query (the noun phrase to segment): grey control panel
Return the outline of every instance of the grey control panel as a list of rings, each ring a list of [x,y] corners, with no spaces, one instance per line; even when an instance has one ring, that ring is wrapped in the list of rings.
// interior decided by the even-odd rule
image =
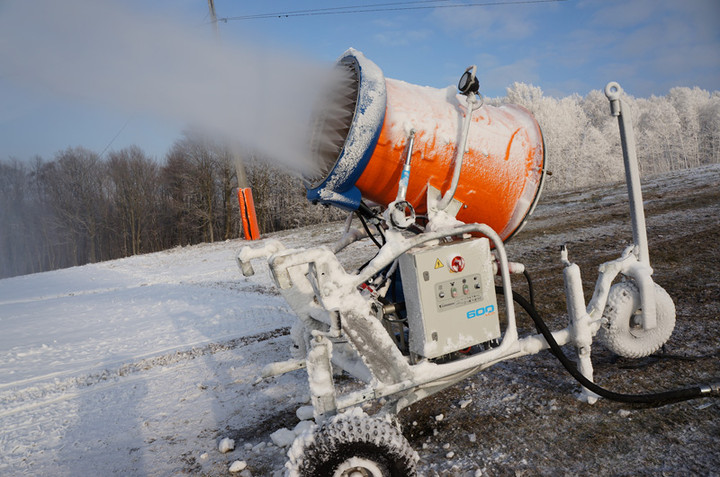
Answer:
[[[399,258],[410,333],[410,350],[417,355],[433,358],[501,337],[489,241],[484,237],[409,250]]]

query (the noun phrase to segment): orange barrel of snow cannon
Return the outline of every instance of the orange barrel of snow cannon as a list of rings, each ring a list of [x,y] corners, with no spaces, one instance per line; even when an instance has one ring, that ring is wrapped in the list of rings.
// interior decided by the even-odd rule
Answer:
[[[338,67],[347,74],[347,82],[334,90],[326,99],[333,104],[322,107],[315,124],[313,149],[320,169],[319,176],[308,178],[308,197],[311,201],[331,204],[353,210],[358,208],[362,199],[386,206],[395,200],[405,159],[406,147],[411,130],[415,131],[410,173],[406,199],[420,215],[427,212],[427,193],[430,186],[444,194],[451,186],[457,149],[466,112],[464,97],[453,87],[442,89],[419,86],[384,77],[377,66],[356,50],[348,50],[338,62]],[[489,224],[504,241],[518,231],[532,212],[541,192],[544,175],[544,148],[541,130],[529,111],[517,105],[483,106],[473,111],[460,177],[453,200],[459,201],[458,221]]]

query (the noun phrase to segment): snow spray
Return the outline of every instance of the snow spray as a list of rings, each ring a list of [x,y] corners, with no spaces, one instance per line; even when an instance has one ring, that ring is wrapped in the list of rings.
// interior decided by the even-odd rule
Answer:
[[[466,114],[465,103],[454,86],[443,89],[419,86],[384,77],[380,68],[356,50],[346,51],[335,67],[345,74],[345,80],[337,79],[335,88],[326,95],[316,115],[312,148],[319,173],[308,177],[308,200],[357,210],[362,199],[387,206],[395,199],[405,160],[406,145],[414,137],[406,199],[420,215],[427,211],[427,191],[431,186],[443,193],[450,188],[462,122]],[[454,198],[461,203],[457,218],[466,223],[487,223],[505,240],[518,231],[538,200],[544,175],[544,146],[540,128],[530,112],[519,106],[509,104],[497,107],[484,105],[472,113],[461,177]]]
[[[199,21],[192,26],[178,19],[153,13],[152,1],[137,12],[122,3],[104,0],[37,0],[5,2],[0,6],[0,77],[43,96],[50,94],[90,105],[177,121],[236,142],[240,145],[298,171],[309,164],[302,161],[306,157],[309,115],[332,65],[320,65],[285,52],[266,49],[254,44],[238,44],[215,37],[211,25]]]

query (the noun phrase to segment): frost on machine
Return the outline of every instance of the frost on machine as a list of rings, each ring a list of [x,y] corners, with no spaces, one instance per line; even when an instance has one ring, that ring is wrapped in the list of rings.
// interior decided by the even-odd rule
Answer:
[[[530,112],[516,105],[491,106],[482,103],[474,66],[465,70],[457,88],[434,89],[385,78],[379,67],[351,48],[337,61],[335,87],[328,92],[316,111],[312,142],[319,173],[306,178],[308,200],[349,210],[344,234],[334,246],[287,250],[280,242],[267,240],[259,248],[244,247],[237,258],[244,275],[253,275],[252,259],[266,258],[275,283],[298,317],[293,330],[293,359],[266,367],[265,377],[306,367],[315,423],[290,449],[288,467],[292,475],[414,475],[416,456],[391,419],[402,409],[500,361],[537,353],[548,347],[584,387],[580,398],[591,403],[601,396],[650,402],[659,395],[630,396],[607,392],[594,384],[590,354],[594,336],[599,335],[613,351],[626,356],[646,356],[659,348],[671,335],[675,319],[674,302],[652,281],[632,129],[624,122],[620,87],[612,82],[606,89],[613,115],[618,116],[625,160],[634,242],[617,259],[601,265],[592,300],[585,304],[579,267],[570,261],[567,248],[561,254],[569,319],[568,327],[551,333],[539,317],[532,295],[528,301],[511,290],[510,273],[528,274],[522,264],[508,261],[503,243],[521,230],[541,194],[545,172],[544,145],[540,128]],[[372,239],[379,251],[357,270],[344,270],[336,254],[356,240]],[[514,305],[520,304],[536,322],[538,334],[518,337]],[[363,384],[354,391],[339,395],[332,376],[342,370]],[[382,407],[372,416],[365,415],[357,406],[382,399]],[[577,365],[566,358],[559,347],[570,343],[577,351]],[[697,389],[684,394],[706,395],[717,390]],[[362,228],[353,228],[353,216],[357,216]]]

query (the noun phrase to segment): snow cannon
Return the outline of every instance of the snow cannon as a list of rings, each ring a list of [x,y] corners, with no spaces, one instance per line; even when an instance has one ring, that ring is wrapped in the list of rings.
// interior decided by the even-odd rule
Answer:
[[[265,257],[274,284],[298,317],[292,329],[288,359],[264,366],[263,379],[305,368],[311,405],[299,408],[296,416],[316,422],[296,438],[287,454],[289,475],[312,477],[319,475],[417,475],[417,454],[395,425],[399,411],[501,362],[536,354],[548,348],[581,387],[578,397],[591,405],[600,397],[630,403],[658,404],[720,395],[718,383],[655,393],[627,394],[610,391],[595,382],[591,355],[596,336],[610,352],[629,359],[649,357],[666,343],[675,327],[675,306],[669,294],[654,282],[650,261],[634,136],[627,106],[616,82],[605,87],[613,116],[618,117],[634,241],[616,259],[600,264],[592,298],[587,302],[579,265],[572,262],[566,245],[560,251],[568,325],[552,332],[536,307],[531,274],[524,263],[509,261],[504,241],[517,232],[532,211],[542,187],[544,150],[541,133],[533,117],[519,106],[483,106],[473,66],[461,75],[457,90],[426,88],[384,78],[378,67],[351,49],[337,62],[341,78],[320,106],[313,139],[320,172],[307,180],[310,200],[352,209],[338,242],[306,248],[286,248],[280,241],[269,239],[241,250],[236,259],[244,276],[253,275],[252,260]],[[516,318],[517,305],[532,319],[536,331],[521,334]],[[339,253],[352,244],[369,239],[379,248],[360,247],[341,260]],[[522,274],[527,281],[528,299],[516,290],[510,274]],[[342,373],[354,382],[336,386],[334,378]],[[575,360],[564,354],[565,346],[576,351]],[[366,261],[355,255],[372,249]],[[352,226],[357,214],[363,230]],[[363,263],[361,267],[345,269],[354,263]]]
[[[385,77],[379,67],[358,51],[350,49],[336,63],[337,76],[333,86],[318,107],[314,121],[311,148],[317,173],[306,176],[307,197],[311,202],[332,205],[351,210],[362,210],[367,201],[400,213],[399,223],[409,213],[420,218],[442,210],[464,223],[487,223],[505,241],[519,230],[532,212],[541,192],[544,175],[544,144],[540,126],[528,110],[516,105],[489,106],[477,94],[477,80],[470,68],[463,74],[457,89],[453,86],[443,89],[415,85]]]

